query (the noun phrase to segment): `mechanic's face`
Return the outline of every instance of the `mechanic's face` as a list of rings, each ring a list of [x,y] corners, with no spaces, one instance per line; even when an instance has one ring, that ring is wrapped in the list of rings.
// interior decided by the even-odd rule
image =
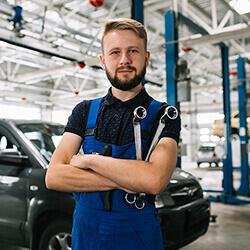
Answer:
[[[143,39],[139,38],[133,31],[127,30],[119,31],[121,30],[112,31],[107,33],[103,40],[103,53],[100,57],[100,62],[106,72],[106,74],[111,83],[113,87],[124,91],[132,89],[141,83],[142,79],[146,73],[146,69],[149,59],[149,52],[145,51],[145,47]]]

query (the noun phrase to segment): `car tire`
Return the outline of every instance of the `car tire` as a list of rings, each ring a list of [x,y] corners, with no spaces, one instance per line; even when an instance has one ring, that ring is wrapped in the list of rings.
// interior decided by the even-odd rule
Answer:
[[[49,250],[47,249],[54,250],[66,250],[71,249],[71,221],[68,219],[58,219],[49,223],[42,233],[39,243],[39,250]]]

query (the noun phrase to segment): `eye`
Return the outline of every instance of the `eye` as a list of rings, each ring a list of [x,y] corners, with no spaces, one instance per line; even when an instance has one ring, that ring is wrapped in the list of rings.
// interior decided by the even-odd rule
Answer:
[[[130,48],[129,53],[133,54],[138,52],[138,50],[136,49],[131,49]]]
[[[113,50],[115,51],[111,51],[110,54],[111,55],[117,55],[121,52],[117,50]]]

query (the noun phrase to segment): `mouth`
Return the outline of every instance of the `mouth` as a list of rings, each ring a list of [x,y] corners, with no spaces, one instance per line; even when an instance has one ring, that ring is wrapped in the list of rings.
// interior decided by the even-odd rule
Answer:
[[[133,72],[133,70],[118,70],[117,73],[126,73]]]
[[[131,67],[121,67],[117,69],[117,73],[126,73],[135,71],[135,69]]]

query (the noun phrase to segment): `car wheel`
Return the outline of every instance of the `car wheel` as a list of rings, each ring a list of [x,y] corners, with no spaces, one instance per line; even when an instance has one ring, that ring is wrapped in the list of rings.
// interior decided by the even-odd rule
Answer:
[[[39,250],[70,250],[71,248],[71,224],[70,220],[64,219],[60,219],[62,220],[57,220],[53,221],[46,227],[41,236],[39,244]]]

